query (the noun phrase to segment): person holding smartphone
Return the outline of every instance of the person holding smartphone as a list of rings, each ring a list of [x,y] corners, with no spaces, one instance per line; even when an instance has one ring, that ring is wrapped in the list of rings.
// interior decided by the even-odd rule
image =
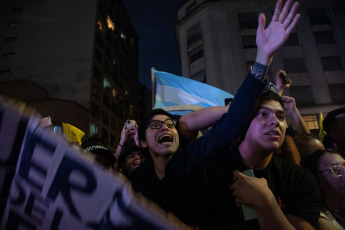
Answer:
[[[150,153],[151,159],[144,162],[142,166],[133,171],[131,179],[134,190],[141,193],[148,198],[167,211],[170,211],[174,204],[174,200],[181,186],[182,181],[188,170],[192,168],[197,162],[217,151],[223,150],[233,143],[239,137],[244,134],[249,123],[261,92],[267,85],[265,81],[266,73],[274,54],[287,39],[290,33],[295,26],[299,18],[298,13],[296,16],[297,2],[290,8],[292,1],[290,0],[282,7],[282,1],[278,0],[275,14],[269,27],[265,30],[265,17],[261,13],[257,33],[257,43],[258,49],[256,61],[242,84],[236,94],[232,103],[227,112],[219,119],[215,123],[209,131],[199,138],[187,144],[181,149],[180,146],[180,136],[177,124],[172,115],[163,110],[152,110],[139,124],[139,136],[140,142]],[[205,114],[206,118],[210,117]]]
[[[119,159],[120,159],[122,154],[124,153],[126,146],[130,145],[134,145],[138,146],[139,149],[140,147],[140,143],[138,137],[138,127],[136,122],[137,121],[128,119],[123,126],[121,133],[120,141],[119,142],[115,152],[114,155],[117,160],[115,163],[114,168],[116,170],[120,170]],[[140,157],[140,162],[136,162],[139,164],[135,164],[138,166],[143,162],[145,158],[144,157]]]
[[[279,148],[283,143],[287,127],[286,117],[283,100],[278,94],[266,89],[260,96],[258,104],[252,105],[255,112],[243,127],[244,133],[238,146],[215,153],[201,160],[188,171],[173,202],[172,212],[185,223],[203,229],[318,229],[320,213],[319,209],[321,200],[317,184],[310,172],[293,163],[274,156],[273,152]],[[300,16],[295,14],[298,4],[288,0],[282,9],[282,1],[278,0],[270,25],[265,29],[265,15],[260,14],[256,40],[258,48],[256,61],[251,71],[254,76],[259,72],[257,68],[267,69],[276,50],[282,43],[281,39],[279,45],[275,46],[282,36],[277,34],[282,33],[286,35],[291,31]],[[243,204],[255,210],[257,218],[249,213],[238,210]],[[243,173],[251,169],[253,173],[250,177]],[[244,105],[235,112],[241,114],[245,107]],[[228,127],[230,133],[230,128],[235,129],[239,127]]]

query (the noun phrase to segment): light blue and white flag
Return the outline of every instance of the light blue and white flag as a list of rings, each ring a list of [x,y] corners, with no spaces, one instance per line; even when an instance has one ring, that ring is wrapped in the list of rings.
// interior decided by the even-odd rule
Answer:
[[[182,77],[168,73],[152,69],[153,73],[152,74],[154,78],[153,82],[155,83],[154,87],[155,93],[155,97],[154,108],[173,108],[177,106],[182,107],[186,107],[185,111],[186,110],[191,110],[190,107],[197,107],[201,108],[215,106],[221,106],[225,105],[225,98],[233,98],[233,95],[226,92],[215,87],[190,79]],[[173,112],[169,109],[165,109],[172,113],[177,114]]]

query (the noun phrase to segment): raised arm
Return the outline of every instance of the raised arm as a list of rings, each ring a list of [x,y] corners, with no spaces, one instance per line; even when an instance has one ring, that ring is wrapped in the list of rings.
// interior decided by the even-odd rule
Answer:
[[[296,106],[295,98],[284,96],[282,98],[284,102],[284,107],[287,112],[292,116],[294,124],[296,128],[298,134],[311,134],[311,133],[307,125],[303,119]]]
[[[259,16],[259,21],[258,28],[256,36],[256,41],[258,49],[257,53],[256,62],[267,67],[271,62],[274,54],[285,42],[288,38],[291,32],[295,27],[301,15],[297,14],[296,13],[298,5],[296,1],[292,6],[290,11],[291,4],[294,0],[288,0],[281,11],[282,0],[278,0],[277,2],[272,20],[269,25],[265,30],[266,17],[262,12]]]
[[[126,123],[125,123],[121,132],[121,135],[119,143],[116,149],[114,154],[116,159],[116,161],[114,165],[114,169],[117,170],[118,170],[119,166],[118,164],[120,162],[118,161],[121,154],[123,153],[126,142],[131,138],[133,138],[137,146],[140,146],[138,136],[138,132],[137,127],[131,127],[130,129],[126,129]]]
[[[180,118],[178,122],[179,122],[179,128],[180,142],[185,143],[194,139],[198,137],[199,131],[200,130],[207,128],[213,124],[224,114],[228,111],[229,106],[216,106],[212,107],[209,107],[197,110],[186,114],[181,117]]]
[[[284,43],[287,39],[290,33],[296,25],[300,15],[296,14],[298,3],[292,4],[292,0],[288,0],[280,13],[282,1],[278,0],[272,20],[268,27],[265,30],[265,22],[266,22],[264,14],[260,14],[259,19],[256,42],[258,47],[256,61],[253,66],[251,72],[244,81],[235,96],[228,111],[214,126],[207,134],[199,139],[206,139],[200,146],[200,151],[201,155],[207,155],[215,151],[221,150],[230,144],[242,135],[244,134],[251,118],[251,115],[256,105],[259,96],[266,85],[264,82],[268,67],[275,53]]]

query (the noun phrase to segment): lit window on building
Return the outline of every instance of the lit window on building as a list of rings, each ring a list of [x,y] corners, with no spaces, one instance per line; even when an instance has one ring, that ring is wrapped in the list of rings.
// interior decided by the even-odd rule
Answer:
[[[317,120],[317,115],[309,115],[305,116],[302,116],[307,126],[310,130],[319,129],[318,118]]]
[[[112,30],[113,32],[115,29],[115,25],[112,21],[109,15],[107,17],[107,24],[108,28]]]
[[[90,136],[93,137],[97,136],[98,134],[98,126],[92,123],[90,123]]]
[[[111,87],[110,82],[105,76],[103,82],[103,87],[106,88],[110,88]]]
[[[117,94],[116,89],[114,87],[112,90],[112,97],[114,97],[115,98]]]
[[[129,92],[127,91],[129,90],[125,90],[124,94],[126,95],[124,96],[127,96]]]
[[[126,38],[125,34],[121,32],[120,36],[121,36],[122,39],[126,39]]]
[[[100,20],[99,18],[97,21],[98,29],[103,32],[104,32],[104,28],[101,21]]]

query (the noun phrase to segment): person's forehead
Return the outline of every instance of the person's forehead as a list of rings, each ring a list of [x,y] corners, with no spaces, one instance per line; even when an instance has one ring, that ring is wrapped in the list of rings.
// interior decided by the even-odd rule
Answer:
[[[150,119],[153,120],[159,120],[164,121],[168,119],[169,119],[171,118],[167,116],[162,114],[157,114],[159,115],[155,115]]]
[[[143,153],[139,150],[136,150],[131,152],[127,155],[138,155]]]
[[[268,100],[266,101],[265,101],[259,105],[259,109],[267,109],[271,110],[284,112],[284,110],[280,103],[278,101],[274,100]]]
[[[331,165],[338,164],[343,164],[345,161],[345,159],[340,156],[341,155],[329,153],[325,153],[320,159],[320,163],[319,164],[320,168],[323,168]]]

